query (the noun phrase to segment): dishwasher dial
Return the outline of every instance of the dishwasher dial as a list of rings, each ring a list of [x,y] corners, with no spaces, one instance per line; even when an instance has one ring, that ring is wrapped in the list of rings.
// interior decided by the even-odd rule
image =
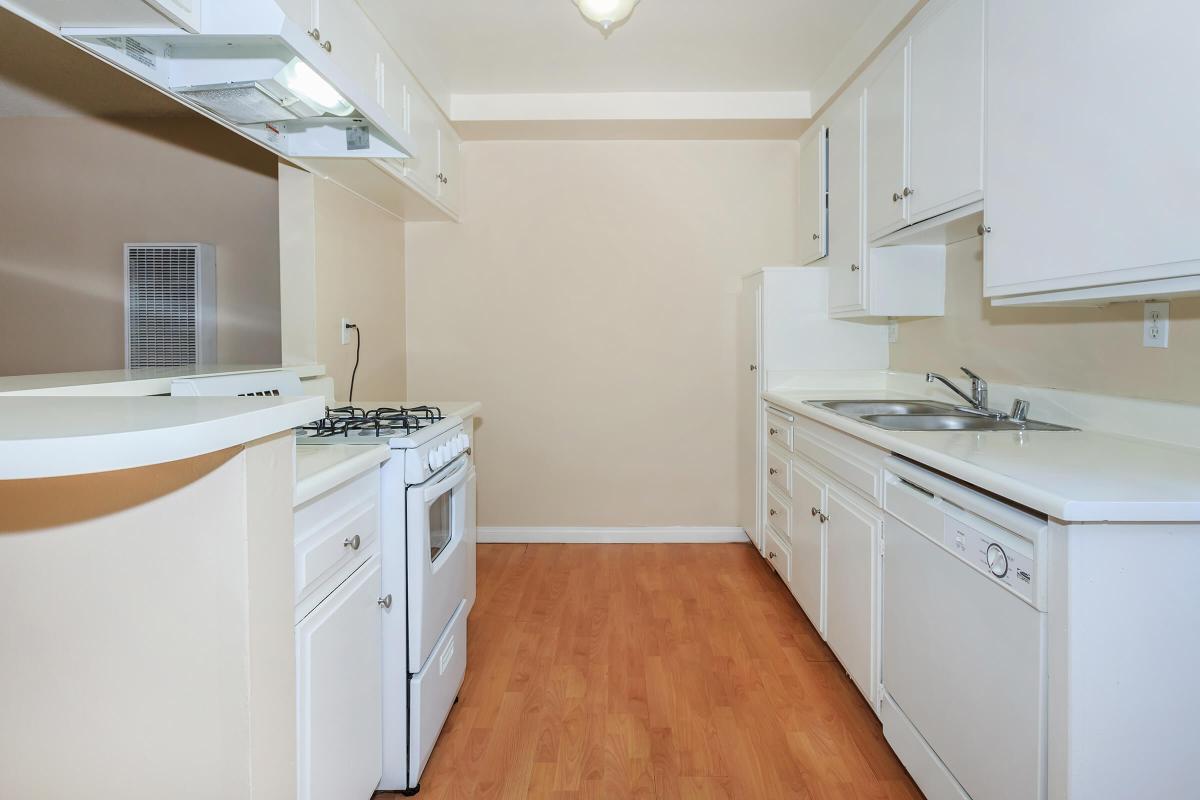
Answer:
[[[1004,551],[1001,546],[995,543],[990,543],[986,552],[986,557],[987,563],[993,575],[999,578],[1003,578],[1007,574],[1008,568],[1008,560]]]

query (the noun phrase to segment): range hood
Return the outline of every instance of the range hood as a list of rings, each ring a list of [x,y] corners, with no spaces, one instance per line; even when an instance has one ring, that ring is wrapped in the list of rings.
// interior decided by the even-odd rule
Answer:
[[[63,35],[104,59],[286,158],[411,158],[413,150],[401,119],[394,119],[376,102],[375,86],[357,86],[303,29],[287,18],[272,0],[207,3],[201,29],[194,33],[179,29],[62,29]]]

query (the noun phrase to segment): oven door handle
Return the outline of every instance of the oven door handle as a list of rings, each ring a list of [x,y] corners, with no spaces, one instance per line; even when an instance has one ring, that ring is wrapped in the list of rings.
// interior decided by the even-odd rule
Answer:
[[[465,482],[470,464],[464,456],[460,464],[451,473],[441,480],[423,489],[423,496],[426,503],[433,501],[442,495],[456,488]]]

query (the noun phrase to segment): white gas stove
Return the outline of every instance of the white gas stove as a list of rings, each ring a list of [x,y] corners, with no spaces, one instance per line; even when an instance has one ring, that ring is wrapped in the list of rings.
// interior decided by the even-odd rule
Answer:
[[[389,598],[382,615],[383,776],[378,789],[416,793],[421,775],[464,678],[466,663],[466,619],[475,599],[474,468],[470,460],[470,438],[460,417],[443,415],[438,407],[423,405],[407,407],[377,403],[328,407],[323,417],[296,429],[297,447],[329,445],[387,445],[394,453],[380,468],[380,549],[383,594]],[[172,395],[296,395],[304,393],[296,373],[282,370],[175,380],[172,385]],[[392,603],[390,597],[404,598],[404,602]]]

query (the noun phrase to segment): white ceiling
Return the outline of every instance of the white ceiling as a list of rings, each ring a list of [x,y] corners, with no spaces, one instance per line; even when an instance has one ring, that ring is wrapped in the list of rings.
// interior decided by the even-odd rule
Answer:
[[[571,0],[358,0],[400,52],[418,56],[410,66],[420,74],[434,68],[445,94],[529,93],[798,91],[810,89],[875,10],[889,0],[642,0],[627,23],[606,39],[581,17]]]

